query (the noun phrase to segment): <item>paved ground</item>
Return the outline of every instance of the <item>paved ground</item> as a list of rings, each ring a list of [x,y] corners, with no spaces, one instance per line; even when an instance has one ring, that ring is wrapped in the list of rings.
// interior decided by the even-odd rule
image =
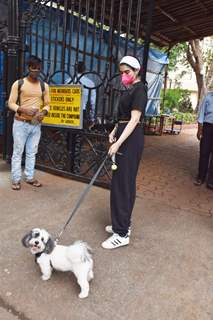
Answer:
[[[44,184],[43,189],[35,189],[25,184],[20,192],[10,190],[8,165],[0,160],[0,199],[1,203],[0,242],[0,277],[1,281],[0,292],[0,320],[112,320],[213,320],[213,246],[213,223],[212,219],[213,207],[213,193],[204,187],[194,187],[192,183],[197,167],[198,146],[194,129],[187,129],[178,136],[146,137],[146,147],[138,178],[138,195],[134,211],[133,230],[130,246],[112,251],[106,251],[99,246],[105,237],[104,227],[109,221],[109,192],[94,186],[62,238],[62,244],[67,244],[76,239],[83,239],[91,245],[94,251],[95,270],[95,278],[91,284],[91,291],[89,297],[82,301],[78,298],[79,288],[73,275],[56,272],[48,283],[41,280],[38,268],[29,252],[21,245],[20,240],[24,233],[33,227],[40,226],[44,227],[54,234],[58,231],[65,221],[79,194],[86,185],[42,172],[37,173]]]

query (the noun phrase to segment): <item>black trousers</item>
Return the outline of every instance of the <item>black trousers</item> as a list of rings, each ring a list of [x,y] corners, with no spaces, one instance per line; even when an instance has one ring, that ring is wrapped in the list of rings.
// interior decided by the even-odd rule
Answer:
[[[207,184],[209,183],[213,184],[213,156],[212,158],[213,150],[213,124],[208,123],[204,123],[203,126],[203,136],[200,142],[200,156],[199,161],[198,178],[202,180],[204,182],[207,176]]]
[[[128,233],[128,229],[131,223],[131,219],[132,211],[134,206],[136,194],[136,179],[137,173],[143,150],[144,142],[144,137],[142,125],[138,125],[127,139],[121,146],[119,149],[119,153],[122,153],[122,155],[116,155],[116,163],[118,167],[113,173],[111,188],[110,200],[111,210],[112,228],[114,232],[119,234],[120,236],[124,236]],[[126,124],[119,124],[117,132],[117,140],[125,128]]]

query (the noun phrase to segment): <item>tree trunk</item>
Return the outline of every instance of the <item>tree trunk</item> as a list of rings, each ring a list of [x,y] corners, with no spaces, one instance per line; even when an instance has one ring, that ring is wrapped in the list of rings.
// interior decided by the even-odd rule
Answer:
[[[209,65],[208,63],[207,70],[205,79],[206,85],[206,87],[211,90],[212,90],[213,84],[213,58],[212,56]],[[213,56],[213,53],[210,54]]]
[[[203,67],[204,65],[202,51],[199,39],[195,39],[190,41],[189,42],[187,50],[187,59],[195,73],[197,82],[198,90],[198,96],[196,110],[197,112],[199,108],[199,106],[203,97],[207,90],[206,87],[204,79],[203,71]]]
[[[198,97],[197,102],[196,111],[198,111],[200,104],[203,98],[207,91],[206,84],[205,86],[204,78],[203,74],[196,74],[196,77],[198,89]]]

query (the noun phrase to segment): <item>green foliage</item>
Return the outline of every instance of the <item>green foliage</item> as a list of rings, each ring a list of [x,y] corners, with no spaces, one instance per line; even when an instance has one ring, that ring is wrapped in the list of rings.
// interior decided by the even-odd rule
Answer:
[[[182,112],[193,112],[192,105],[190,98],[190,91],[186,90],[181,90],[181,98],[179,104],[179,111]]]
[[[171,113],[175,111],[184,112],[193,112],[191,100],[190,102],[190,93],[188,90],[184,90],[179,88],[175,89],[167,89],[165,94],[164,101],[163,100],[163,91],[161,91],[161,109],[162,113]]]
[[[177,121],[178,120],[182,120],[183,122],[183,123],[187,124],[192,123],[196,123],[197,121],[197,115],[195,113],[183,112],[175,112],[171,115],[174,115]]]
[[[179,110],[178,109],[178,105],[181,98],[181,96],[179,90],[180,89],[167,89],[166,92],[164,99],[164,106],[163,103],[163,91],[161,91],[161,111],[163,112],[170,113],[175,109]]]
[[[185,41],[184,43],[180,43],[171,48],[169,57],[169,61],[168,70],[171,71],[175,71],[177,68],[177,64],[179,63],[183,63],[181,64],[187,65],[186,58],[187,44]]]

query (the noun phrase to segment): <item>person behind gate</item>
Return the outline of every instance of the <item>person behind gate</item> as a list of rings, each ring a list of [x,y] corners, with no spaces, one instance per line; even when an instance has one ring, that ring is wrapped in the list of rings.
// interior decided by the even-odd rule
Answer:
[[[87,75],[84,75],[86,68],[85,64],[83,61],[79,61],[77,65],[77,76],[79,80],[80,78],[79,82],[84,86],[82,94],[83,116],[84,122],[90,122],[94,123],[95,117],[95,112],[96,96],[95,83],[90,79],[89,79]],[[92,89],[87,89],[89,88],[94,88]]]
[[[121,80],[127,89],[122,95],[119,102],[118,113],[118,123],[108,137],[111,144],[108,152],[110,156],[116,155],[117,170],[113,171],[111,186],[110,200],[111,214],[111,219],[112,225],[108,225],[105,229],[108,233],[113,233],[110,237],[102,243],[102,247],[106,249],[113,249],[122,246],[128,245],[131,231],[131,218],[136,195],[136,177],[143,150],[144,142],[144,137],[142,123],[145,113],[145,109],[147,101],[147,89],[141,80],[141,67],[138,59],[132,56],[124,56],[121,60],[119,65],[121,76]]]
[[[49,110],[50,97],[49,96],[49,85],[38,79],[41,69],[41,59],[35,56],[30,56],[27,64],[28,68],[28,74],[25,78],[15,81],[12,86],[8,104],[9,108],[15,112],[13,127],[13,152],[11,164],[11,168],[12,190],[21,190],[21,179],[22,175],[21,170],[22,157],[24,149],[26,154],[25,159],[25,168],[24,172],[25,176],[25,181],[29,184],[36,187],[41,187],[42,185],[39,181],[35,179],[34,173],[35,169],[35,160],[41,133],[41,123],[43,119],[47,114]],[[40,111],[40,107],[42,104],[42,111]]]
[[[74,79],[74,83],[76,84],[80,84],[83,86],[82,95],[82,100],[83,118],[84,126],[85,128],[90,127],[94,125],[95,117],[96,94],[95,83],[89,78],[87,74],[85,74],[86,70],[86,66],[84,62],[83,61],[79,61],[76,65],[76,69],[77,73],[76,77]],[[72,79],[68,78],[65,83],[68,84],[73,84]]]

